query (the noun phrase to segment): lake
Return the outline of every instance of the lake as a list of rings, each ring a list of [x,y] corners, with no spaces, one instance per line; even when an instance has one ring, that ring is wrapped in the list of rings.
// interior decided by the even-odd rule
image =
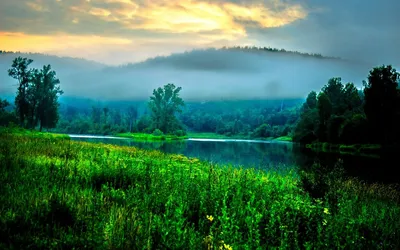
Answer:
[[[217,164],[237,166],[268,170],[270,168],[294,168],[296,165],[302,169],[308,169],[313,163],[318,162],[331,169],[340,159],[348,175],[359,177],[367,181],[375,181],[387,183],[399,183],[399,176],[393,167],[395,156],[367,157],[363,156],[343,155],[332,153],[315,153],[295,143],[274,141],[208,139],[191,139],[180,141],[135,141],[130,139],[108,136],[78,135],[70,135],[72,140],[128,146],[149,150],[158,150],[165,153],[176,154],[180,154],[190,157],[194,157]]]

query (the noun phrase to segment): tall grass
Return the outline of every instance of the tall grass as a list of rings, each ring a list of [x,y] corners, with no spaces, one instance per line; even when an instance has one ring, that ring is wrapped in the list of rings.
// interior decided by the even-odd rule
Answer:
[[[133,148],[71,141],[62,137],[56,139],[49,136],[19,136],[9,133],[0,133],[0,248],[11,249],[170,249],[335,249],[400,249],[400,210],[397,191],[379,185],[369,186],[355,180],[346,180],[330,185],[335,188],[320,198],[312,198],[302,187],[303,183],[295,173],[289,172],[285,174],[218,166],[177,155],[166,155],[156,151],[146,151]],[[307,176],[311,184],[316,183],[315,176]]]

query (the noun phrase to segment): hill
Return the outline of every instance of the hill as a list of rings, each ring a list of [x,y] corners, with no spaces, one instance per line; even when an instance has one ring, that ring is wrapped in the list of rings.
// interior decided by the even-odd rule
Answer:
[[[4,53],[0,54],[0,81],[5,83],[0,86],[0,94],[15,93],[15,81],[7,76],[7,70],[10,66],[12,59],[20,55],[36,60],[34,66],[40,66],[44,64],[51,64],[56,71],[61,82],[61,86],[64,91],[64,96],[89,98],[103,100],[139,100],[148,99],[153,89],[170,82],[183,87],[182,97],[189,100],[252,99],[293,98],[304,98],[310,90],[319,90],[331,77],[341,76],[344,81],[351,81],[360,86],[371,68],[376,65],[348,61],[338,58],[324,56],[317,54],[311,54],[266,48],[242,47],[196,50],[148,59],[142,62],[118,66],[109,66],[82,59],[35,54]]]

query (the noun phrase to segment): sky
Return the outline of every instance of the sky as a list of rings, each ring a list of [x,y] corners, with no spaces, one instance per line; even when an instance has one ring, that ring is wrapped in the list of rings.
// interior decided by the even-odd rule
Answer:
[[[267,46],[312,53],[318,53],[377,64],[390,64],[399,65],[400,55],[400,17],[399,13],[400,1],[395,0],[251,0],[92,0],[0,0],[0,49],[25,52],[36,52],[89,59],[111,65],[116,65],[140,61],[160,55],[167,55],[200,48],[243,45]]]

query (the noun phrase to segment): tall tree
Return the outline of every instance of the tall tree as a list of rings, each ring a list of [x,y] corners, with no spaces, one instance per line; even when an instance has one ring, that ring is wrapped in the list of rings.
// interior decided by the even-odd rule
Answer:
[[[347,110],[352,111],[361,107],[362,103],[362,101],[359,92],[353,83],[347,83],[344,88],[343,91],[344,99],[343,97],[344,106],[346,109]]]
[[[152,111],[153,125],[155,129],[159,129],[165,133],[170,133],[174,131],[177,127],[178,122],[175,113],[182,112],[182,108],[185,104],[181,97],[180,99],[179,93],[182,89],[181,87],[177,87],[173,84],[169,83],[162,88],[154,89],[153,94],[150,98],[149,106],[151,111]]]
[[[26,117],[30,112],[29,108],[29,104],[27,100],[27,90],[32,77],[32,70],[28,67],[34,60],[18,57],[13,60],[11,68],[8,70],[8,74],[12,77],[18,81],[18,87],[17,94],[15,100],[16,110],[18,114],[20,121],[21,125],[24,126]]]
[[[364,91],[365,101],[364,110],[371,130],[370,132],[374,137],[375,141],[384,144],[390,142],[390,139],[395,137],[390,135],[399,129],[394,126],[396,125],[395,120],[398,104],[398,87],[399,73],[390,65],[384,66],[377,67],[371,70],[368,77],[368,81],[365,85]]]
[[[307,106],[311,109],[316,108],[317,100],[317,95],[315,91],[311,91],[308,95],[306,101]]]
[[[48,65],[43,67],[43,75],[44,91],[45,95],[43,97],[39,111],[40,131],[43,127],[50,128],[54,128],[58,122],[59,116],[58,109],[59,111],[59,106],[58,97],[64,93],[59,86],[60,80],[56,76],[56,71],[52,70],[50,65]]]
[[[345,109],[343,101],[344,97],[343,94],[343,90],[344,86],[341,82],[341,78],[339,77],[336,77],[329,79],[328,84],[327,84],[322,88],[322,92],[324,92],[330,101],[330,102],[332,106],[332,111],[335,113],[342,113],[346,110]]]
[[[59,95],[62,95],[63,93],[59,86],[60,82],[58,78],[56,78],[56,72],[52,70],[50,65],[45,65],[40,71],[36,70],[34,72],[34,76],[31,84],[28,90],[30,98],[29,99],[30,109],[33,110],[32,115],[33,125],[36,126],[39,122],[40,130],[41,132],[43,127],[48,128],[54,128],[58,122],[59,116],[58,110],[59,106],[58,99]]]

